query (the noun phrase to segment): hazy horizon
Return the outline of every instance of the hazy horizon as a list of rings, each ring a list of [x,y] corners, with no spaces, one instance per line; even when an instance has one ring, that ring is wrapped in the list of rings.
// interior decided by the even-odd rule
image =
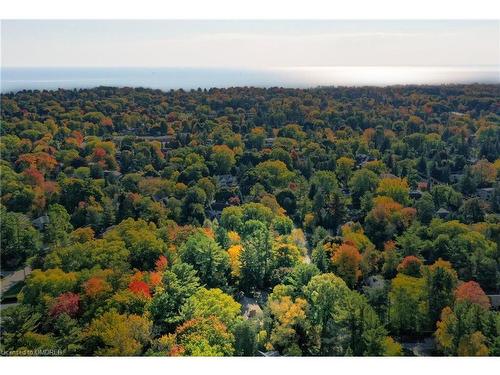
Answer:
[[[419,84],[485,83],[500,83],[500,21],[417,21],[352,20],[312,21],[297,20],[253,21],[107,20],[85,20],[67,21],[45,20],[13,20],[1,22],[2,92],[30,89],[87,88],[99,85],[145,87],[164,89],[248,86],[264,87],[275,86],[286,87],[347,86]]]
[[[3,68],[1,78],[1,92],[5,93],[31,89],[70,89],[91,88],[99,86],[128,87],[140,87],[167,90],[173,89],[224,88],[242,86],[264,87],[309,88],[321,86],[367,86],[460,84],[485,83],[500,84],[500,69],[496,66],[448,67],[385,67],[381,66],[367,67],[338,67],[304,67],[243,69],[233,68],[201,68],[185,67],[181,68],[125,67],[100,68],[96,67],[86,68],[63,67],[37,68]]]

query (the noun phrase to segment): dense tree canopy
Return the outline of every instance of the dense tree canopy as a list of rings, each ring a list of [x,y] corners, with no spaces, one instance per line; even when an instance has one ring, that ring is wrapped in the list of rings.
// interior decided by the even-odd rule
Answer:
[[[2,309],[1,352],[58,348],[68,355],[229,356],[233,355],[342,356],[412,355],[412,344],[425,340],[435,344],[425,355],[500,355],[498,302],[490,297],[500,293],[500,139],[499,85],[423,86],[293,89],[253,87],[163,92],[158,90],[103,87],[82,90],[22,91],[1,95],[0,160],[0,217],[2,270],[15,271],[28,266],[26,282],[14,286],[7,300],[19,303]]]

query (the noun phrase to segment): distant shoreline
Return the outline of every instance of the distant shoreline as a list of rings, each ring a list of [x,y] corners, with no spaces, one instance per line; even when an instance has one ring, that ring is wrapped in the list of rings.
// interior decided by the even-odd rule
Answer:
[[[423,88],[427,87],[431,88],[436,87],[457,87],[480,86],[498,86],[500,90],[500,83],[491,83],[474,82],[470,83],[455,83],[433,84],[397,84],[381,86],[371,85],[354,85],[350,86],[334,85],[323,85],[307,87],[259,86],[240,86],[214,87],[183,89],[184,88],[161,89],[148,87],[136,86],[114,86],[104,85],[88,87],[63,88],[43,89],[21,89],[9,91],[1,91],[0,95],[15,95],[23,92],[30,93],[38,91],[53,92],[61,90],[68,91],[78,90],[76,91],[103,89],[119,89],[147,90],[160,91],[167,94],[170,91],[182,91],[191,92],[199,90],[225,90],[238,89],[283,90],[308,90],[331,89],[377,89],[400,88]]]
[[[269,88],[273,87],[307,89],[322,87],[363,87],[372,86],[377,87],[427,85],[500,84],[500,67],[492,66],[444,67],[403,67],[399,66],[383,67],[355,66],[357,67],[306,67],[255,69],[215,68],[97,68],[1,68],[1,90],[2,94],[27,90],[88,89],[102,86],[111,87],[125,87],[159,89],[164,91],[180,89],[184,90],[239,87],[248,87]]]

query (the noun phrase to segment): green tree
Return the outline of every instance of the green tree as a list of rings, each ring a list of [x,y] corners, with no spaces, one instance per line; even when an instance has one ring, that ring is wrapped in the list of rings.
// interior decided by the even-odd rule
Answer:
[[[260,182],[265,186],[268,191],[271,191],[276,188],[283,188],[287,187],[288,183],[292,181],[295,175],[293,171],[292,173],[287,167],[286,164],[281,161],[277,160],[269,160],[259,163],[255,168],[256,172]]]
[[[196,232],[188,238],[186,242],[179,248],[179,254],[182,261],[192,265],[197,272],[202,282],[209,287],[223,287],[227,285],[227,280],[230,270],[230,263],[228,254],[222,249],[215,240],[207,236],[201,232]]]
[[[427,308],[425,288],[425,280],[422,278],[416,278],[402,274],[398,274],[392,281],[389,296],[389,320],[391,329],[398,335],[405,334],[419,334],[426,328],[427,324],[426,318],[427,316]]]
[[[384,356],[402,356],[403,354],[402,346],[391,337],[389,336],[385,338],[385,343]]]
[[[96,267],[103,269],[109,268],[117,270],[125,270],[130,267],[128,260],[130,252],[126,247],[124,242],[120,240],[115,240],[111,241],[101,239],[97,240],[84,241],[83,243],[75,243],[67,246],[57,247],[52,250],[45,258],[44,264],[46,268],[59,268],[66,272],[79,271]]]
[[[162,278],[162,283],[158,287],[148,307],[150,313],[156,329],[161,332],[165,332],[174,328],[178,323],[182,321],[181,309],[187,299],[197,291],[200,285],[200,280],[192,266],[184,263],[176,263],[169,269],[164,272]]]
[[[379,184],[376,190],[376,194],[386,196],[391,198],[395,201],[403,205],[408,205],[409,201],[409,186],[406,178],[384,178],[379,181]]]
[[[273,246],[272,253],[272,263],[271,267],[274,269],[292,267],[299,263],[302,254],[298,247],[292,243],[278,243]]]
[[[471,224],[475,222],[480,222],[484,221],[485,213],[487,206],[481,199],[477,198],[472,198],[465,200],[459,211],[461,215],[462,221],[468,224]]]
[[[20,300],[24,303],[35,306],[42,305],[49,300],[58,296],[66,292],[72,292],[75,290],[77,283],[77,274],[73,272],[66,273],[61,270],[56,268],[57,269],[49,269],[45,271],[35,269],[26,280],[26,285],[20,294]]]
[[[240,230],[243,223],[243,209],[238,206],[231,206],[224,208],[221,214],[221,226],[227,230],[238,231]]]
[[[339,179],[343,184],[347,184],[348,181],[352,174],[352,171],[355,165],[355,161],[352,159],[344,156],[337,159],[336,164],[336,168],[335,172]]]
[[[243,223],[252,220],[257,220],[267,224],[271,224],[273,219],[275,216],[273,212],[270,208],[260,203],[249,202],[241,206],[243,210]]]
[[[119,240],[124,241],[130,255],[130,262],[133,267],[143,270],[151,270],[155,268],[155,263],[161,255],[166,254],[166,245],[162,239],[158,237],[155,223],[148,223],[142,219],[136,220],[130,218],[123,221],[111,230],[105,233],[104,238],[109,241],[115,241]]]
[[[349,347],[350,352],[356,356],[380,356],[384,354],[385,348],[385,341],[387,333],[374,310],[369,304],[365,297],[353,291],[349,296],[347,311],[346,323],[350,338]]]
[[[425,224],[429,224],[432,219],[434,214],[436,210],[432,197],[429,193],[424,193],[420,199],[415,203],[415,207],[417,210],[417,216],[421,223]]]
[[[303,295],[303,289],[309,282],[312,278],[320,273],[317,267],[313,264],[303,263],[298,263],[292,270],[285,280],[285,284],[292,286],[295,295]]]
[[[216,174],[225,174],[229,173],[231,169],[234,165],[236,161],[235,160],[235,156],[234,151],[229,148],[228,146],[224,145],[217,145],[212,148],[212,154],[211,159],[215,162],[216,168]]]
[[[324,272],[329,272],[332,268],[332,244],[325,239],[325,240],[318,242],[316,246],[313,250],[311,256],[311,262],[317,267],[319,271]]]
[[[414,225],[409,228],[403,233],[396,238],[396,242],[398,249],[399,254],[404,257],[407,256],[420,256],[422,251],[424,250],[427,244],[419,235],[420,226]]]
[[[304,289],[304,294],[309,304],[308,316],[312,323],[317,326],[321,341],[319,354],[324,355],[343,355],[348,345],[349,337],[346,333],[345,318],[346,320],[350,293],[352,293],[342,279],[330,273],[317,275],[313,277]]]
[[[354,206],[359,208],[361,199],[366,193],[373,193],[377,187],[379,179],[377,175],[372,171],[366,168],[362,168],[354,172],[349,180],[349,186],[351,193]]]
[[[174,334],[164,338],[167,344],[167,354],[174,356],[230,356],[234,354],[234,335],[228,331],[226,326],[215,317],[201,318],[189,320],[177,328]]]
[[[433,221],[429,227],[433,239],[432,246],[433,253],[431,258],[435,259],[441,257],[445,260],[449,260],[461,280],[469,280],[476,279],[484,290],[495,290],[500,279],[500,275],[498,272],[497,249],[496,244],[485,238],[484,235],[478,232],[469,230],[467,226],[456,221],[443,222]]]
[[[451,307],[445,307],[441,314],[440,321],[437,322],[437,329],[435,334],[438,350],[445,355],[488,355],[489,351],[493,355],[498,355],[499,350],[500,316],[497,312],[491,312],[477,304],[471,303],[467,301],[458,301]]]
[[[456,287],[458,280],[457,275],[449,262],[439,260],[428,267],[424,269],[424,276],[428,301],[429,321],[433,324],[437,321],[443,308],[451,305],[454,299],[453,292]]]
[[[272,253],[272,238],[269,230],[264,223],[256,220],[251,220],[245,223],[243,230],[243,249],[240,255],[241,271],[241,286],[245,291],[249,291],[254,288],[261,289],[268,284],[271,271]]]
[[[290,235],[293,229],[293,221],[289,218],[285,216],[280,216],[282,217],[276,217],[273,221],[272,225],[273,229],[281,235]]]
[[[45,241],[51,244],[59,245],[63,245],[67,243],[69,238],[69,233],[73,230],[73,226],[70,223],[70,216],[64,207],[58,204],[53,205],[49,206],[48,213],[49,222],[47,225],[45,232]]]
[[[309,196],[312,200],[312,209],[317,220],[317,223],[325,228],[336,230],[340,224],[342,224],[347,211],[346,201],[338,186],[337,180],[335,175],[333,172],[325,171],[318,171],[312,176],[309,194]]]
[[[190,297],[186,301],[182,308],[181,313],[185,320],[190,320],[196,318],[207,318],[211,316],[215,316],[227,327],[228,327],[231,331],[239,320],[241,305],[235,301],[231,296],[218,289],[210,289],[200,288]]]
[[[477,181],[473,173],[471,168],[466,168],[465,172],[463,176],[459,182],[459,188],[462,193],[466,195],[470,195],[474,193],[476,191],[477,187]]]
[[[457,210],[462,204],[462,194],[454,190],[451,186],[443,184],[439,184],[434,186],[433,186],[431,190],[431,194],[433,198],[435,206],[438,207],[453,208],[451,209]]]
[[[254,356],[257,351],[257,336],[258,324],[253,320],[249,319],[247,320],[238,320],[234,328],[235,344],[234,343],[235,349],[234,355],[239,356]]]
[[[83,180],[75,178],[65,178],[60,180],[61,188],[61,201],[64,206],[70,213],[78,206],[79,202],[86,202],[90,197],[94,197],[96,201],[100,201],[103,195],[102,190],[96,181],[92,179],[87,179]]]
[[[21,347],[21,340],[27,333],[35,331],[42,322],[42,313],[36,311],[32,306],[25,304],[18,304],[20,305],[8,306],[2,311],[1,319],[2,327],[2,334],[0,337],[0,341],[4,350],[15,350]]]
[[[282,295],[275,289],[268,299],[266,310],[267,329],[269,332],[269,343],[272,349],[276,350],[285,355],[296,356],[314,352],[315,348],[315,340],[313,328],[306,314],[307,308],[307,300],[300,298],[292,299],[290,296]]]
[[[23,264],[28,258],[37,254],[40,248],[41,240],[39,232],[33,227],[28,219],[25,215],[19,213],[7,212],[5,208],[1,206],[0,211],[0,227],[1,247],[0,251],[2,267],[6,269],[9,268],[16,268]]]
[[[142,354],[145,346],[149,343],[151,335],[151,322],[143,317],[135,315],[120,315],[116,311],[111,310],[94,319],[89,326],[83,333],[84,339],[84,345],[89,352],[87,354],[103,356],[136,356]]]

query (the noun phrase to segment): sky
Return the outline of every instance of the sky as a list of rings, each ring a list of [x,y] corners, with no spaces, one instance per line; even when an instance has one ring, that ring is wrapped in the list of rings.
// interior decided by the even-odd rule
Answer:
[[[500,21],[247,21],[150,21],[89,20],[69,21],[43,20],[3,20],[1,24],[1,61],[3,67],[138,67],[257,68],[338,66],[468,66],[489,65],[500,66]]]

